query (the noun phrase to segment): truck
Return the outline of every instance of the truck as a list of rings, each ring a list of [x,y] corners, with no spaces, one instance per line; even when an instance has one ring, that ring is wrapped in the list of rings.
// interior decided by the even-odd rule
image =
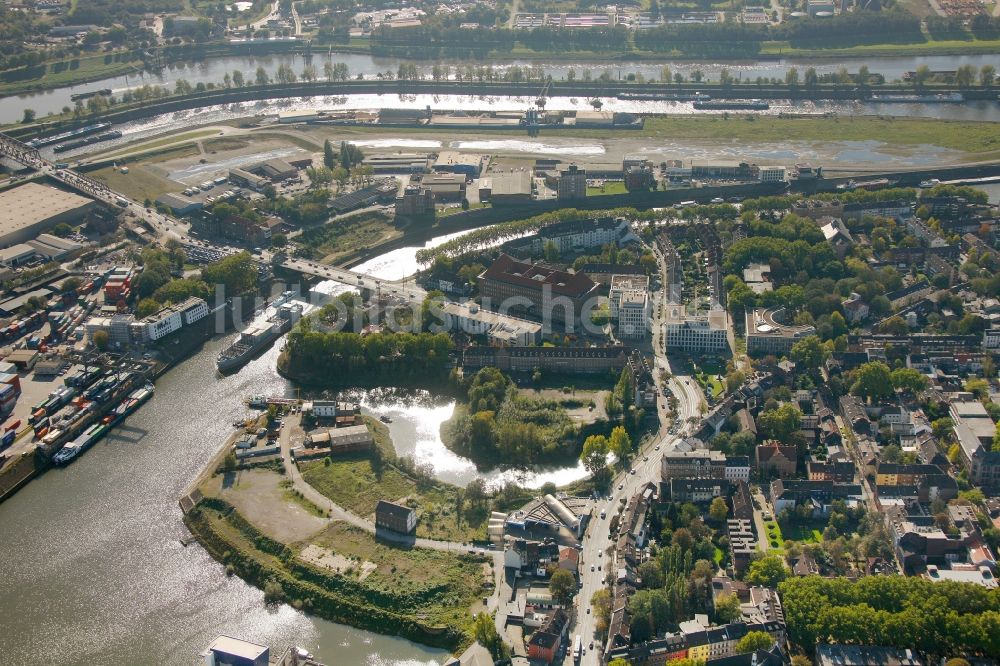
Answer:
[[[582,652],[582,639],[578,634],[574,639],[574,646],[572,651],[572,655],[574,664],[579,664],[581,660]]]
[[[115,200],[116,205],[117,205],[122,208],[127,208],[129,204],[128,200],[122,197],[117,197]]]

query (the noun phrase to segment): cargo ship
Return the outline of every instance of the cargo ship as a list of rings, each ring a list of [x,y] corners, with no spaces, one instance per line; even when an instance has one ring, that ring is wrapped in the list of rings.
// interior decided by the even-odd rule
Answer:
[[[869,98],[871,102],[884,103],[961,103],[965,101],[965,96],[961,93],[957,92],[953,93],[927,94],[872,94]]]
[[[669,101],[688,102],[693,101],[706,102],[712,100],[712,96],[701,92],[689,93],[646,93],[627,92],[617,95],[618,99],[636,101]]]
[[[88,136],[83,138],[68,142],[56,144],[53,148],[54,153],[59,153],[83,147],[97,143],[122,137],[122,132],[118,130],[113,130],[102,134]]]
[[[769,103],[758,100],[751,100],[747,101],[739,100],[718,100],[714,101],[708,100],[696,100],[693,105],[695,109],[700,110],[766,110],[770,108]]]
[[[257,355],[270,347],[277,339],[290,330],[301,314],[301,305],[294,305],[283,301],[264,322],[254,322],[243,331],[233,343],[219,354],[217,361],[217,369],[222,373],[235,372]]]
[[[898,184],[898,180],[892,180],[883,178],[864,181],[856,181],[852,179],[843,184],[837,185],[837,189],[842,191],[865,190],[872,191],[892,187]]]
[[[114,409],[99,422],[91,425],[81,434],[58,451],[53,458],[53,462],[58,465],[64,465],[68,464],[104,436],[112,428],[133,412],[153,395],[154,389],[153,384],[147,384],[127,395]]]
[[[53,136],[33,139],[25,144],[33,148],[39,148],[55,144],[62,143],[75,138],[97,133],[102,131],[111,127],[111,123],[103,122],[90,125],[58,134]]]
[[[112,94],[112,90],[108,88],[80,93],[75,93],[70,96],[71,101],[83,100],[98,96],[109,96]]]

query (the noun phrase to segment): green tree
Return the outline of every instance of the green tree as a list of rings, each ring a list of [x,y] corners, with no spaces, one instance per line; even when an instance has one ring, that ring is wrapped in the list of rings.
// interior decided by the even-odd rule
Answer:
[[[980,85],[983,87],[990,87],[993,85],[996,78],[996,67],[988,64],[981,67],[979,75]]]
[[[609,444],[607,438],[602,435],[590,435],[584,442],[581,456],[581,460],[590,474],[597,476],[606,471],[609,448]]]
[[[558,567],[552,574],[549,583],[549,589],[554,599],[565,606],[569,604],[575,594],[577,586],[575,577],[568,570]]]
[[[714,602],[715,608],[715,620],[717,624],[724,624],[733,622],[739,619],[742,614],[740,600],[735,594],[727,594],[723,593],[718,596]]]
[[[912,368],[899,368],[892,371],[890,375],[890,379],[893,387],[898,390],[905,390],[915,393],[926,389],[929,384],[928,378],[916,369]]]
[[[546,261],[551,262],[555,262],[559,260],[560,254],[557,246],[552,240],[548,240],[544,246],[544,256]]]
[[[774,639],[769,633],[761,631],[750,631],[739,640],[735,647],[735,653],[740,654],[754,652],[758,650],[770,650],[775,643]]]
[[[270,241],[272,247],[278,249],[286,247],[288,243],[288,239],[286,235],[282,233],[276,233],[272,235]]]
[[[972,64],[966,64],[958,67],[955,73],[955,83],[961,88],[969,88],[974,84],[977,72]]]
[[[136,317],[140,319],[146,317],[155,313],[161,309],[161,304],[152,298],[145,298],[140,300],[136,308]]]
[[[724,498],[720,497],[716,497],[711,502],[709,510],[709,518],[716,523],[721,523],[726,520],[728,513],[728,507]]]
[[[22,124],[29,124],[34,122],[36,117],[36,112],[32,109],[26,107],[23,111]]]
[[[98,330],[94,332],[93,339],[93,343],[98,350],[103,352],[108,348],[109,340],[109,335],[107,331],[103,330]]]
[[[206,265],[202,271],[202,278],[208,285],[222,285],[226,290],[226,297],[243,295],[255,289],[257,284],[258,272],[250,254],[246,252],[241,252]]]
[[[893,387],[889,368],[883,361],[873,361],[861,365],[854,373],[854,381],[850,388],[851,393],[870,400],[876,400],[893,397]]]
[[[764,437],[776,439],[784,443],[788,442],[794,433],[800,429],[802,413],[794,404],[786,403],[775,409],[762,411],[757,418]]]
[[[820,368],[825,362],[831,353],[823,344],[817,335],[810,335],[795,342],[792,347],[790,352],[792,360],[807,370],[814,371]]]
[[[333,169],[338,166],[337,155],[333,148],[331,141],[327,138],[324,142],[324,166],[328,169]]]
[[[494,659],[505,659],[508,655],[506,646],[501,639],[497,631],[493,617],[488,612],[481,612],[475,615],[473,622],[473,635],[476,641],[489,650]]]
[[[270,84],[270,78],[263,66],[259,66],[256,71],[255,75],[255,79],[256,85],[260,86],[264,86]]]
[[[607,629],[609,624],[611,613],[611,598],[610,589],[603,587],[593,593],[591,600],[591,604],[593,608],[593,612],[597,621],[597,632],[603,634]]]
[[[71,276],[62,282],[59,288],[61,292],[66,293],[75,291],[83,284],[83,280],[79,277],[75,276]]]
[[[782,558],[776,555],[767,555],[751,563],[744,581],[751,585],[757,585],[774,588],[788,577],[790,573]]]
[[[786,72],[785,79],[786,85],[790,88],[797,88],[799,84],[799,74],[797,68],[792,67]]]
[[[632,440],[623,426],[616,426],[612,431],[609,440],[609,449],[620,462],[624,462],[633,452]]]
[[[818,77],[817,73],[815,69],[811,67],[806,69],[804,76],[804,82],[806,86],[811,88],[816,86],[818,83]]]

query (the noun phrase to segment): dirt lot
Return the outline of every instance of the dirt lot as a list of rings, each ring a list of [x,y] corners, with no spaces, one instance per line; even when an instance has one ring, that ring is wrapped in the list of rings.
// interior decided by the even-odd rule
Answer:
[[[303,500],[292,497],[290,491],[282,486],[283,476],[270,470],[252,469],[238,472],[232,475],[218,475],[207,481],[202,489],[203,494],[218,496],[230,503],[246,518],[268,536],[285,544],[305,540],[316,534],[329,524],[329,520],[320,516],[305,505]]]

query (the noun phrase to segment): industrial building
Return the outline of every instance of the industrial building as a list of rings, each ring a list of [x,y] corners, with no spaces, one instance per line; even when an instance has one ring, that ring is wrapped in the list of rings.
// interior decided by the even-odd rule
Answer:
[[[96,201],[76,194],[38,183],[27,183],[0,193],[0,245],[6,246],[26,242],[59,223],[71,224],[79,221],[98,206]]]
[[[156,203],[167,207],[175,215],[184,215],[195,212],[203,208],[203,203],[180,194],[169,193],[165,193],[156,198]],[[237,170],[230,171],[230,178],[234,180],[233,171],[239,171]],[[254,179],[258,178],[250,174],[246,174]]]
[[[465,176],[457,173],[436,173],[423,176],[420,182],[422,187],[430,189],[436,202],[460,202],[465,198],[467,185]]]
[[[35,250],[36,254],[50,261],[59,260],[84,248],[83,244],[66,239],[60,238],[51,234],[44,233],[39,235],[36,239],[28,241],[27,245]]]
[[[28,263],[33,260],[36,255],[35,249],[29,245],[24,243],[20,243],[0,250],[0,264],[10,267],[16,267]]]
[[[423,173],[427,171],[429,159],[427,154],[403,153],[394,153],[392,154],[377,154],[364,157],[362,164],[371,167],[374,173]]]
[[[586,197],[587,183],[587,174],[585,169],[581,169],[574,164],[571,164],[565,169],[559,171],[559,177],[557,185],[557,200],[570,200]]]
[[[532,199],[532,176],[529,170],[517,170],[503,173],[495,173],[489,178],[480,178],[479,183],[479,201],[490,201],[494,206],[515,205],[530,203]]]
[[[426,215],[433,215],[435,208],[435,194],[430,188],[413,185],[405,186],[403,193],[395,198],[395,214],[399,217],[414,217]]]
[[[478,178],[487,159],[485,155],[460,153],[452,150],[446,150],[440,152],[433,166],[434,172],[462,174],[468,178]]]

